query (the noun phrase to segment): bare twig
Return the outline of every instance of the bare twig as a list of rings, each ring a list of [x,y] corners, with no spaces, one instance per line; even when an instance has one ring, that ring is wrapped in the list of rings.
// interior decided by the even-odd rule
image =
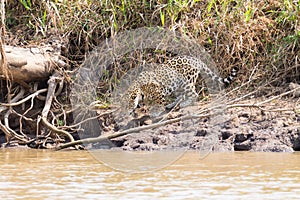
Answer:
[[[291,94],[298,90],[299,90],[300,87],[297,87],[289,91],[285,92],[273,97],[266,100],[257,104],[258,105],[260,105],[268,103],[276,99],[280,98],[289,94]]]
[[[10,128],[9,121],[9,115],[12,113],[11,110],[8,110],[4,117],[4,124],[6,128],[10,133],[9,137],[10,136],[16,137],[19,140],[26,142],[28,141],[27,138],[27,136],[25,135],[20,135],[16,132]],[[7,142],[9,142],[8,140]]]
[[[25,116],[31,109],[32,111],[32,109],[34,105],[34,98],[31,99],[31,104],[29,108],[21,115],[19,121],[20,131],[24,136],[25,134],[23,132],[23,125],[22,120],[25,119],[26,119]]]
[[[9,121],[9,117],[10,115],[13,111],[11,107],[9,107],[9,110],[5,113],[4,118],[4,126],[2,123],[2,126],[0,128],[6,135],[7,142],[9,142],[10,138],[15,137],[20,140],[26,142],[27,142],[27,136],[25,135],[20,135],[16,132],[10,128]],[[21,88],[20,92],[10,101],[13,103],[17,101],[22,98],[25,92],[24,88]]]

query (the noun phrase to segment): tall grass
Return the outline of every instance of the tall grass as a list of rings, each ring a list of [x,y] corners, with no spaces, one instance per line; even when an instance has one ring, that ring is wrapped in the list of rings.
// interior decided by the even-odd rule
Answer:
[[[81,62],[85,54],[99,44],[101,40],[124,30],[147,26],[163,26],[172,30],[176,30],[193,38],[201,44],[210,52],[220,69],[227,71],[233,66],[240,67],[240,82],[245,82],[250,77],[258,82],[267,81],[280,77],[276,84],[280,85],[287,81],[299,80],[299,74],[298,67],[300,51],[300,24],[299,26],[300,16],[299,0],[268,1],[252,0],[211,0],[207,1],[195,0],[161,0],[157,1],[135,0],[109,0],[105,1],[89,0],[52,0],[48,1],[26,0],[8,1],[6,7],[8,30],[14,32],[19,29],[27,36],[23,39],[28,42],[36,40],[46,40],[50,34],[55,34],[70,41],[67,56],[71,60]]]

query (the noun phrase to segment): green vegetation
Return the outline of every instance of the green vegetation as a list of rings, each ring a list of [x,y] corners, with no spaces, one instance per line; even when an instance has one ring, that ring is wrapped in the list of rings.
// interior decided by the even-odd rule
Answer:
[[[207,1],[195,0],[160,0],[156,1],[134,0],[113,0],[107,1],[83,0],[52,0],[48,1],[20,0],[18,1],[8,1],[6,7],[6,15],[7,31],[12,33],[19,32],[23,34],[11,35],[13,40],[23,44],[27,44],[45,41],[52,35],[58,36],[63,40],[68,42],[65,56],[76,63],[81,63],[85,54],[99,44],[101,40],[125,30],[146,26],[161,26],[178,31],[195,39],[209,51],[219,68],[227,71],[233,66],[239,67],[242,75],[239,79],[242,83],[248,81],[249,77],[254,85],[276,79],[274,83],[278,85],[299,78],[298,67],[300,51],[300,10],[299,1],[292,0],[276,1],[268,1],[252,0],[248,1],[236,0],[211,0]],[[19,35],[24,35],[23,39]]]

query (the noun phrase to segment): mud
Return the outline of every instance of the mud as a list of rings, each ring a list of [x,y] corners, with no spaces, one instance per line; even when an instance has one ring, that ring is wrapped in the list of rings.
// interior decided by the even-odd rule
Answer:
[[[203,118],[191,125],[184,122],[180,122],[176,124],[169,125],[152,130],[145,131],[124,136],[113,140],[116,147],[126,150],[145,150],[147,151],[170,148],[180,148],[195,149],[210,148],[214,151],[244,151],[267,152],[287,152],[300,151],[300,115],[299,102],[295,99],[288,99],[274,100],[266,106],[259,108],[250,106],[257,102],[262,99],[251,100],[243,102],[239,102],[239,104],[245,104],[249,106],[232,108],[228,109],[223,116],[225,119],[223,123],[217,126],[211,124],[209,118]],[[211,136],[213,131],[217,140],[207,143],[207,138]],[[214,128],[219,130],[212,131]],[[204,147],[205,144],[209,146]]]

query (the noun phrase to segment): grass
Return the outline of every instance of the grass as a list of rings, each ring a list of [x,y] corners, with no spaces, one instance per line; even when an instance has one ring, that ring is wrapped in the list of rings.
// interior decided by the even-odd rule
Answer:
[[[85,54],[95,48],[102,40],[125,30],[146,26],[150,27],[161,26],[180,32],[195,39],[209,51],[221,71],[229,71],[231,67],[236,66],[240,68],[239,82],[246,82],[256,66],[257,69],[253,77],[257,77],[259,82],[266,82],[281,76],[275,85],[280,85],[285,82],[299,80],[299,73],[296,66],[299,61],[300,47],[300,14],[299,1],[285,0],[281,1],[237,0],[211,0],[207,1],[197,0],[167,0],[157,1],[135,0],[112,0],[106,1],[84,0],[56,0],[46,1],[20,0],[18,1],[8,1],[6,7],[8,31],[14,32],[20,29],[25,36],[26,44],[38,41],[46,41],[49,36],[54,34],[58,35],[64,40],[72,41],[68,44],[68,50],[65,56],[72,61],[79,64],[83,61]],[[277,72],[273,73],[275,68]]]

